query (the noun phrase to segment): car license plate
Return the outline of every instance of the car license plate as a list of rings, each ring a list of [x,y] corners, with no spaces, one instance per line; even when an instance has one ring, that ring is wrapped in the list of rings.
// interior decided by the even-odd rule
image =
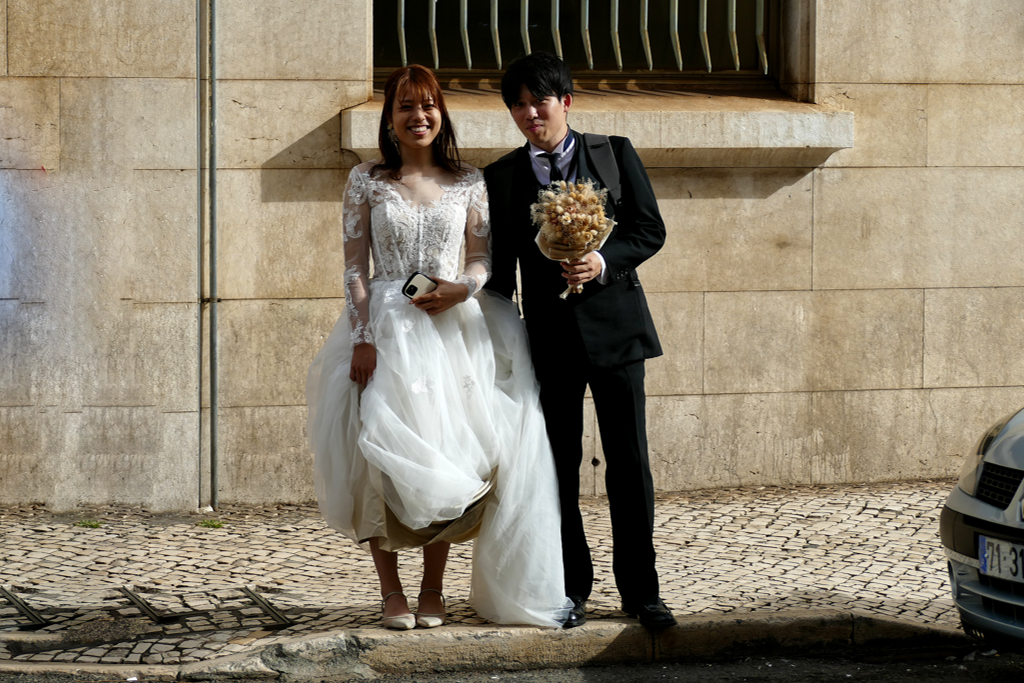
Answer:
[[[982,574],[1019,582],[1024,582],[1024,546],[1006,541],[978,535],[980,571]]]

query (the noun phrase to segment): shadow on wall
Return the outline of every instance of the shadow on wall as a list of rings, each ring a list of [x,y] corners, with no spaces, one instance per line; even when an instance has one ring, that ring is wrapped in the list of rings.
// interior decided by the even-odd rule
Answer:
[[[278,202],[342,202],[345,183],[329,184],[306,179],[294,171],[348,169],[361,162],[356,154],[340,146],[340,114],[332,117],[294,142],[286,148],[263,163],[261,167],[261,201],[265,203]]]
[[[344,182],[333,185],[295,171],[347,170],[367,159],[360,159],[356,153],[341,147],[341,114],[332,117],[263,163],[261,167],[261,201],[265,203],[286,202],[339,202],[343,200]],[[679,158],[671,168],[644,159],[660,200],[684,199],[764,199],[799,184],[802,179],[813,170],[813,166],[758,168],[745,165],[723,168],[708,167]],[[466,161],[481,167],[512,150],[476,149],[467,144],[463,155]],[[695,184],[686,180],[699,176],[700,182]],[[681,153],[683,150],[660,150],[666,153]],[[647,150],[657,156],[659,151]]]

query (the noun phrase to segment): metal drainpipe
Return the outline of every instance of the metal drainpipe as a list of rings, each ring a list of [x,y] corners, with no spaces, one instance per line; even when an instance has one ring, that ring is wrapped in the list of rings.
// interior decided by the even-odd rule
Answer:
[[[218,449],[218,351],[217,336],[218,318],[217,267],[217,98],[216,75],[216,0],[209,0],[209,58],[210,92],[209,177],[210,219],[209,217],[210,265],[210,330],[209,345],[210,367],[210,504],[215,510],[219,505],[218,485],[219,454]]]
[[[196,85],[195,89],[196,111],[197,232],[197,406],[198,451],[197,456],[197,508],[202,508],[203,492],[203,441],[202,436],[203,410],[202,406],[203,390],[203,331],[204,298],[203,294],[205,197],[204,171],[205,149],[203,144],[205,128],[205,116],[203,79],[206,62],[204,55],[204,43],[206,14],[203,0],[196,0]]]
[[[215,52],[216,14],[215,0],[196,0],[196,106],[197,128],[196,136],[197,162],[197,285],[199,304],[197,326],[198,383],[198,475],[197,508],[203,508],[203,460],[202,417],[203,379],[204,307],[209,306],[210,323],[208,330],[209,350],[210,412],[209,433],[210,505],[214,508],[218,506],[217,397],[217,322],[216,229],[217,224],[216,201],[216,56]],[[205,238],[209,237],[209,297],[204,296],[203,277],[207,259]],[[208,187],[204,181],[204,166],[208,174]],[[204,87],[204,77],[208,77],[209,85]],[[208,220],[206,212],[207,200],[209,204]]]

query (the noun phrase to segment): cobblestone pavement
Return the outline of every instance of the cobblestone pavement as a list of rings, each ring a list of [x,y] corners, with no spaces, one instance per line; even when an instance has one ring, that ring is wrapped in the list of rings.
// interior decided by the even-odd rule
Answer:
[[[155,515],[127,507],[83,508],[72,514],[54,514],[37,507],[0,507],[0,583],[52,624],[36,632],[67,638],[61,649],[15,653],[0,646],[0,661],[130,664],[184,664],[262,647],[292,637],[379,625],[379,591],[369,554],[326,527],[314,506],[253,507],[228,505],[213,514]],[[773,611],[797,608],[851,608],[940,625],[958,626],[938,535],[938,518],[951,481],[923,481],[900,484],[716,490],[661,495],[657,502],[656,535],[664,600],[679,614]],[[611,573],[611,538],[606,503],[600,498],[582,502],[599,578],[591,602],[591,618],[622,617]],[[468,604],[471,543],[452,547],[446,590],[451,621],[466,624],[483,623]],[[250,585],[293,623],[283,629],[239,588]],[[0,593],[0,634],[29,622]],[[136,607],[118,588],[127,584],[169,620],[156,623]],[[409,587],[419,584],[419,552],[401,553],[401,572]],[[87,641],[88,626],[109,625],[117,635]],[[197,525],[205,520],[219,520],[221,528]]]

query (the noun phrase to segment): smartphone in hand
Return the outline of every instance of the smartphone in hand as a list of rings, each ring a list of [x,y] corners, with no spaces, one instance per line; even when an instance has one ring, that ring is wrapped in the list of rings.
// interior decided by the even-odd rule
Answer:
[[[407,298],[412,299],[416,297],[430,292],[436,289],[437,285],[436,281],[419,271],[415,271],[409,278],[402,287],[402,292]]]

